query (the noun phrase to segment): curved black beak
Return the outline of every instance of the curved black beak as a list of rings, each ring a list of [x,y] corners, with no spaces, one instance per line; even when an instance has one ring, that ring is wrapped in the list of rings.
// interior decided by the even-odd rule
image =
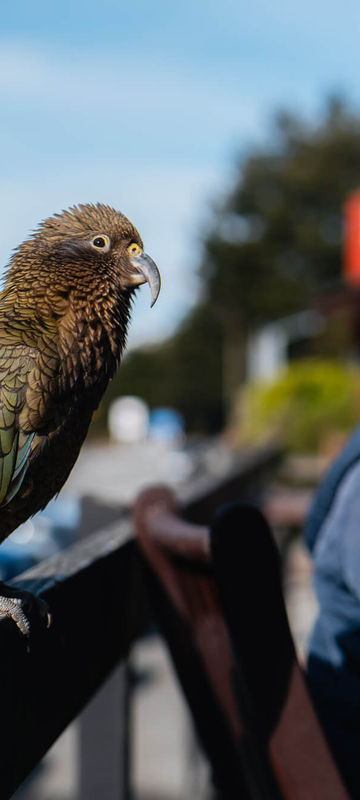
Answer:
[[[159,294],[161,286],[161,280],[159,271],[155,263],[150,256],[143,252],[138,253],[140,254],[130,256],[130,262],[135,271],[131,275],[131,284],[137,286],[142,284],[148,281],[151,293],[151,308],[155,303]]]

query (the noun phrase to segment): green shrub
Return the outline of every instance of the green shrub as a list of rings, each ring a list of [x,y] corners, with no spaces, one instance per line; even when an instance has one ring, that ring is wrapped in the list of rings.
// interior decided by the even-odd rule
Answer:
[[[271,382],[259,382],[249,383],[242,392],[237,415],[238,421],[237,428],[241,441],[255,442],[274,437],[290,450],[303,452],[316,450],[323,441],[335,432],[348,432],[360,418],[360,368],[328,360],[307,359],[293,362]]]

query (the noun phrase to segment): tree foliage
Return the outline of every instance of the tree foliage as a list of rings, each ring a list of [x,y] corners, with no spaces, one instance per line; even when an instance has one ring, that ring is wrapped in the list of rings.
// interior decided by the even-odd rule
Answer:
[[[152,405],[173,405],[183,412],[189,430],[215,430],[223,421],[225,397],[231,398],[243,376],[244,343],[249,331],[259,325],[307,307],[315,294],[323,291],[340,281],[341,261],[341,210],[346,195],[360,185],[360,116],[339,100],[330,100],[321,121],[306,122],[299,116],[283,112],[276,115],[271,144],[260,150],[256,148],[238,162],[232,189],[225,201],[214,213],[211,228],[203,243],[203,256],[200,272],[203,287],[201,305],[193,310],[175,335],[161,345],[141,350],[128,356],[110,391],[112,395],[119,393],[139,394]]]
[[[272,381],[248,383],[241,396],[238,409],[239,421],[237,428],[240,441],[254,444],[273,438],[287,448],[296,452],[314,451],[314,448],[320,448],[335,432],[345,437],[358,421],[360,412],[360,370],[358,366],[344,364],[330,359],[303,359],[292,363]]]
[[[93,425],[93,432],[99,432],[106,424],[106,416],[109,405],[114,398],[120,395],[139,395],[151,406],[168,406],[178,409],[184,416],[188,431],[206,432],[219,430],[223,422],[221,365],[222,353],[222,333],[221,326],[211,307],[199,304],[185,320],[176,334],[163,343],[130,352],[107,391],[104,400]]]
[[[270,151],[250,153],[246,161],[239,164],[233,190],[215,217],[213,227],[205,243],[202,275],[209,294],[209,300],[222,316],[232,309],[238,310],[239,326],[248,328],[306,307],[315,292],[321,291],[339,280],[341,259],[342,206],[346,195],[360,185],[360,117],[351,111],[341,101],[333,100],[328,105],[324,118],[318,125],[306,124],[299,118],[283,113],[276,116],[274,143]]]

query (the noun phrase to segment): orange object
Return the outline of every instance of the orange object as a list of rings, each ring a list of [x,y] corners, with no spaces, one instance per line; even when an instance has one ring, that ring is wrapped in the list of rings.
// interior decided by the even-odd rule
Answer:
[[[343,277],[348,284],[358,287],[360,286],[360,189],[349,195],[344,205],[344,226],[343,249]]]

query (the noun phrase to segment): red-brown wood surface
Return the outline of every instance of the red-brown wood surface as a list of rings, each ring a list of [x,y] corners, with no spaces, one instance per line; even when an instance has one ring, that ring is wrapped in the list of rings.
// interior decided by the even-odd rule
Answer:
[[[261,800],[346,800],[348,796],[329,752],[310,700],[302,672],[297,662],[283,601],[277,552],[267,525],[260,513],[250,507],[232,506],[218,515],[211,529],[181,522],[174,498],[166,489],[158,488],[142,493],[134,506],[134,523],[139,544],[150,571],[150,587],[158,617],[167,638],[202,741],[213,766],[215,781],[222,798],[255,798]],[[195,693],[201,682],[206,683],[206,691]]]

